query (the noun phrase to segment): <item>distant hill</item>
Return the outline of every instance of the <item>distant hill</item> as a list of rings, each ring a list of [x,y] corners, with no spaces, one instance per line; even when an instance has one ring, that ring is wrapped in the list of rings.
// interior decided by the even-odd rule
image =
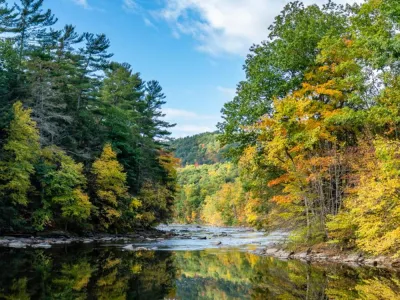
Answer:
[[[181,159],[182,166],[197,164],[201,165],[206,164],[212,164],[216,163],[225,162],[224,154],[228,147],[221,147],[219,141],[217,140],[218,134],[214,132],[215,133],[207,133],[209,132],[183,138],[179,138],[175,140],[170,145],[175,149],[174,153],[177,158]]]

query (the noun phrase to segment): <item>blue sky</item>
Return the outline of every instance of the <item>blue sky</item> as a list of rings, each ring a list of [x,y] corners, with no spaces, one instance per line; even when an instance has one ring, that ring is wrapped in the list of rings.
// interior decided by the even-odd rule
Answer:
[[[172,131],[175,137],[185,136],[207,131],[215,130],[215,125],[220,119],[220,110],[225,103],[234,97],[236,84],[245,77],[242,68],[249,47],[254,43],[258,43],[268,36],[268,27],[288,0],[45,0],[45,5],[52,9],[59,20],[58,27],[67,24],[74,24],[79,32],[105,33],[111,41],[111,52],[115,53],[113,60],[130,63],[135,71],[141,73],[144,80],[158,79],[167,97],[167,103],[164,110],[168,120],[178,124]],[[305,3],[326,3],[322,0],[306,0]],[[338,0],[343,4],[347,0]]]

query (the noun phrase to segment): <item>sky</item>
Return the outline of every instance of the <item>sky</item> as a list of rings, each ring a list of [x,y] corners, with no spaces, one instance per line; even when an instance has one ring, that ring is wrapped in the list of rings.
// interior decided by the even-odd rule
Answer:
[[[220,111],[224,103],[231,100],[235,94],[236,84],[244,79],[243,64],[251,44],[258,43],[267,38],[269,26],[289,0],[44,0],[45,6],[51,8],[59,20],[58,25],[74,24],[78,32],[105,33],[111,42],[111,51],[114,55],[113,60],[131,64],[135,72],[140,72],[144,80],[159,80],[168,101],[163,110],[168,121],[178,124],[171,130],[175,138],[216,130],[215,126],[221,119]],[[305,4],[324,4],[326,0],[304,0]],[[337,0],[336,3],[347,3],[362,2],[362,0]]]

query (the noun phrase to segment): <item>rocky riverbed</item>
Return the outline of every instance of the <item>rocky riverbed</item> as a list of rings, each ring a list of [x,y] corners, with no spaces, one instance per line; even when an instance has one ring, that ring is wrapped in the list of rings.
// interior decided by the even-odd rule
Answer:
[[[41,233],[40,236],[18,235],[10,235],[0,236],[0,247],[15,248],[37,248],[46,249],[58,246],[74,244],[125,244],[133,242],[136,243],[146,243],[164,240],[172,237],[176,234],[169,232],[154,229],[149,230],[140,230],[130,234],[118,234],[114,235],[106,234],[97,234],[91,233],[84,236],[73,236],[69,233],[63,232],[51,232]]]

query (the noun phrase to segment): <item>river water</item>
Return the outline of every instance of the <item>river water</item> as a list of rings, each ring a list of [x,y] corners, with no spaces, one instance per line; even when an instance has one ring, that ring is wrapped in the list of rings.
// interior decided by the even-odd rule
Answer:
[[[161,229],[179,232],[182,236],[169,240],[155,240],[130,246],[125,244],[79,244],[56,247],[49,249],[0,249],[0,299],[156,299],[332,299],[400,299],[400,274],[388,270],[371,268],[353,268],[339,264],[319,265],[311,265],[294,260],[286,261],[254,255],[251,251],[286,238],[285,234],[279,232],[269,236],[244,228],[226,228],[183,226],[168,226]],[[136,250],[138,246],[152,250]],[[130,248],[135,250],[124,250]]]

